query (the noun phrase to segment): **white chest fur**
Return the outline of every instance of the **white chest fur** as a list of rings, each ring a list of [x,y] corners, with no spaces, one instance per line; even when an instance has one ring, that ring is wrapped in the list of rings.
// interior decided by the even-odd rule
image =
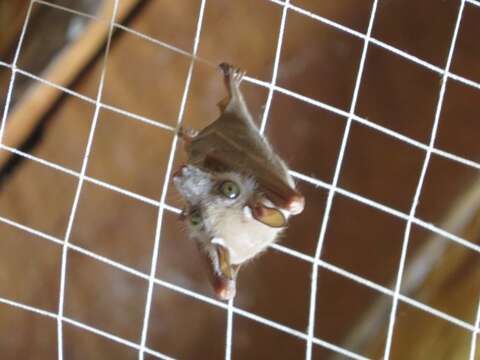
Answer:
[[[217,238],[222,239],[225,247],[229,250],[232,264],[240,264],[254,257],[269,245],[275,241],[279,234],[284,229],[269,227],[254,219],[247,213],[241,209],[237,208],[227,208],[222,210],[214,209],[207,209],[208,218],[211,225],[215,230]]]

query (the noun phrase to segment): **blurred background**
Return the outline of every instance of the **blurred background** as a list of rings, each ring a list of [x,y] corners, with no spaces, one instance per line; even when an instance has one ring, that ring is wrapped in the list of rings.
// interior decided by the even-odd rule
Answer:
[[[191,59],[162,45],[161,41],[191,54],[201,7],[200,0],[120,0],[108,56],[99,113],[82,189],[69,234],[65,289],[64,316],[129,341],[140,344],[149,281],[93,258],[78,249],[88,250],[144,274],[150,274],[159,210],[157,205],[165,188],[166,204],[179,209],[183,204],[168,178],[164,187],[173,138],[172,130],[181,115],[185,126],[200,129],[218,117],[217,103],[224,95],[223,83],[215,67],[195,61],[184,114],[180,110]],[[460,0],[380,0],[375,17],[355,113],[368,123],[353,120],[338,183],[343,192],[334,195],[318,271],[314,337],[367,358],[382,359],[391,307],[407,221],[429,141],[441,86],[441,70],[445,67],[459,9]],[[17,65],[0,151],[0,297],[54,313],[58,312],[62,247],[68,226],[95,109],[114,1],[76,0],[36,1],[32,6],[20,52],[15,55],[30,0],[0,0],[0,103],[3,114],[12,73],[9,63]],[[276,83],[294,94],[274,90],[265,133],[273,146],[294,171],[308,176],[296,182],[306,197],[306,211],[293,218],[280,244],[305,256],[299,258],[273,248],[241,270],[235,307],[304,334],[308,328],[312,267],[329,190],[320,184],[332,181],[350,106],[372,7],[370,0],[295,0],[292,4],[306,11],[288,9]],[[480,344],[469,329],[475,325],[480,293],[480,149],[478,138],[480,127],[480,6],[466,2],[450,70],[462,79],[448,79],[433,153],[430,160],[410,235],[392,345],[391,359],[469,359],[473,341],[478,342],[475,359],[480,358]],[[188,240],[177,214],[169,208],[164,211],[146,347],[177,359],[225,359],[227,309],[180,291],[184,288],[213,299],[207,275],[194,243]],[[255,0],[234,1],[206,0],[197,54],[213,64],[228,61],[245,69],[250,77],[271,83],[283,7],[281,1]],[[0,350],[2,359],[54,359],[57,355],[56,320],[2,303],[0,307]],[[306,340],[236,312],[233,316],[232,359],[304,359]],[[65,359],[136,359],[139,351],[66,322],[63,326]],[[242,86],[251,111],[259,123],[266,108],[269,88],[246,81]],[[344,359],[349,357],[317,344],[313,344],[313,359]],[[394,215],[347,195],[357,194],[407,216]],[[385,291],[366,286],[331,269],[340,269],[368,280]],[[423,65],[387,50],[385,43],[430,64]],[[174,170],[186,159],[180,142],[174,149]],[[404,141],[372,127],[372,123],[401,135]],[[448,316],[440,317],[414,304],[423,304]],[[301,95],[317,101],[317,105],[301,100]],[[440,235],[427,224],[448,232]],[[337,111],[326,110],[322,104],[333,106]],[[343,25],[348,32],[327,23]],[[41,232],[40,236],[20,226]]]

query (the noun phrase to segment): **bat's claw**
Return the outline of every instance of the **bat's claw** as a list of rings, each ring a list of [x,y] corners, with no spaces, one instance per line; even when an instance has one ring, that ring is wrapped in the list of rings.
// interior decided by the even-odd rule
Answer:
[[[229,109],[234,109],[243,103],[242,95],[241,95],[239,87],[242,80],[246,72],[230,64],[226,63],[221,63],[219,67],[223,73],[225,86],[229,95],[218,104],[221,111],[224,112],[229,111]],[[243,104],[244,108],[246,106]]]
[[[184,142],[188,144],[197,136],[199,132],[196,130],[189,128],[185,128],[181,126],[180,126],[177,131],[177,135],[181,138],[182,138]]]

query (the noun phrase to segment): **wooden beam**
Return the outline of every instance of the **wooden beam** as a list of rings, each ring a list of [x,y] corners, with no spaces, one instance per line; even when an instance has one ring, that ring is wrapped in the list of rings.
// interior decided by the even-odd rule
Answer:
[[[99,20],[91,22],[76,40],[66,45],[43,72],[40,76],[44,79],[56,84],[66,87],[74,81],[80,73],[91,61],[105,43],[109,28],[109,21],[112,11],[112,2],[104,1],[96,16]],[[53,87],[39,82],[34,82],[16,103],[9,113],[4,135],[3,143],[16,149],[23,144],[36,128],[39,122],[60,97],[62,93]],[[121,0],[117,13],[116,22],[123,22],[141,0]],[[4,166],[11,156],[9,152],[0,152],[0,169]]]

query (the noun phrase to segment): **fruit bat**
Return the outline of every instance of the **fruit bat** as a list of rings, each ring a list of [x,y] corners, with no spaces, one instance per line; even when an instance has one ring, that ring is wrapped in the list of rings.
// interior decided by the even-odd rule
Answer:
[[[188,162],[174,173],[173,182],[186,204],[181,217],[186,222],[189,235],[197,244],[207,263],[215,293],[220,299],[227,300],[235,296],[237,274],[240,266],[259,254],[277,239],[279,234],[285,230],[289,216],[301,213],[304,207],[304,198],[298,191],[286,165],[260,133],[253,120],[240,90],[240,84],[246,72],[223,62],[220,66],[228,95],[218,103],[221,113],[218,119],[199,132],[180,128],[178,134],[184,141]]]

